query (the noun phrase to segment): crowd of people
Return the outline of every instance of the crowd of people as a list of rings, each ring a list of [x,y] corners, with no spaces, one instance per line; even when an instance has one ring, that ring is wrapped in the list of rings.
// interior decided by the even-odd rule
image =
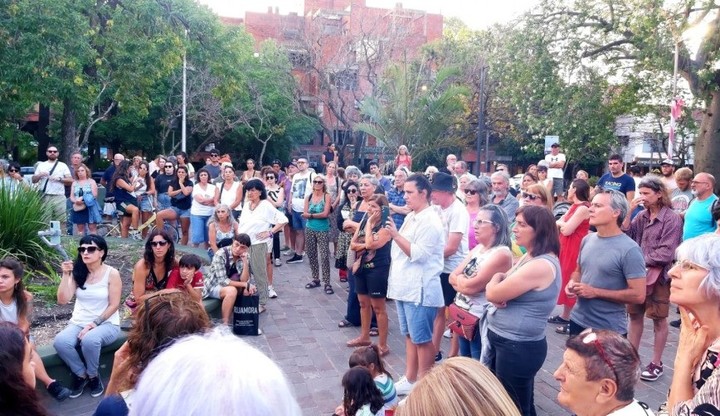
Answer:
[[[115,341],[119,333],[120,283],[118,271],[104,264],[108,244],[92,232],[95,215],[72,209],[77,232],[91,232],[81,238],[77,260],[63,263],[58,303],[76,300],[72,319],[55,340],[55,347],[72,372],[75,381],[69,390],[48,377],[36,362],[36,376],[58,400],[80,396],[87,387],[93,397],[108,393],[101,407],[122,408],[158,410],[151,400],[162,375],[158,367],[183,359],[192,346],[214,341],[229,349],[232,343],[212,331],[199,301],[204,298],[221,299],[222,324],[229,325],[237,297],[259,294],[261,314],[278,292],[273,284],[273,268],[309,261],[310,279],[298,284],[334,295],[333,265],[340,282],[348,282],[347,310],[338,327],[361,327],[360,335],[346,343],[355,350],[342,382],[344,397],[336,415],[382,415],[386,408],[403,415],[535,414],[535,378],[549,352],[545,332],[549,322],[559,334],[569,335],[561,365],[554,373],[560,385],[559,403],[577,415],[652,415],[647,405],[634,399],[637,379],[653,382],[664,375],[662,357],[671,324],[681,330],[670,394],[660,411],[675,415],[720,407],[720,371],[716,362],[720,344],[720,263],[720,209],[713,175],[675,168],[673,160],[664,160],[659,173],[628,175],[620,155],[608,157],[608,171],[592,187],[588,173],[580,170],[565,190],[565,156],[556,142],[544,160],[527,168],[516,188],[506,165],[497,165],[494,173],[477,177],[468,172],[466,163],[449,154],[444,168],[418,169],[404,145],[398,149],[392,179],[383,175],[379,163],[369,162],[366,173],[356,166],[340,167],[337,149],[329,145],[316,172],[302,156],[284,165],[279,160],[257,170],[251,158],[242,174],[213,150],[206,166],[195,171],[183,152],[174,157],[127,161],[119,154],[103,177],[128,236],[146,214],[157,209],[157,228],[148,234],[143,257],[134,267],[132,293],[124,302],[142,324],[133,326],[130,341],[118,351],[107,392],[97,375],[100,348]],[[33,177],[56,215],[66,215],[63,184],[70,185],[69,204],[92,209],[97,190],[81,160],[71,169],[57,161],[57,149],[52,146]],[[14,282],[21,281],[22,267],[4,259],[0,264],[0,319],[13,323],[27,336],[28,293]],[[388,333],[398,330],[405,338],[405,373],[394,382],[382,360],[389,354]],[[188,254],[176,260],[174,240],[162,229],[165,221],[180,223],[182,243],[207,248],[211,265],[201,274],[201,258]],[[652,360],[641,364],[638,352],[646,317],[653,321]],[[274,370],[263,374],[278,395],[288,387]],[[394,301],[399,328],[389,326],[386,298]],[[201,382],[177,376],[178,392]],[[671,304],[678,305],[681,319],[669,323]],[[441,352],[442,336],[451,339],[449,351]],[[268,394],[257,406],[271,406],[273,396]],[[289,404],[283,415],[297,413],[297,404]],[[23,369],[24,352],[15,368]],[[182,406],[199,406],[190,400]]]

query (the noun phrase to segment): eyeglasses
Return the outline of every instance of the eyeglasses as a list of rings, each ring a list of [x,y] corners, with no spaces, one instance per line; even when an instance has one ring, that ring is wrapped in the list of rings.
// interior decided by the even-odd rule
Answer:
[[[313,181],[313,184],[324,184],[324,181]]]
[[[151,241],[150,244],[153,247],[159,247],[157,246],[163,247],[167,245],[168,243],[168,241],[163,240],[161,241]]]
[[[78,252],[81,254],[86,253],[91,254],[95,253],[98,249],[98,247],[96,246],[82,246],[78,247]]]
[[[225,214],[228,212],[225,210],[218,210],[215,212]]]
[[[58,153],[58,150],[47,150],[47,153]]]
[[[697,181],[693,180],[692,182],[691,180],[691,184],[695,185],[696,184],[709,184],[709,182],[701,181]]]
[[[465,189],[464,192],[467,195],[475,195],[479,192],[478,191],[471,189]]]
[[[489,224],[493,225],[494,223],[490,220],[480,219],[476,219],[476,222],[479,224]]]
[[[706,267],[687,259],[682,259],[684,260],[675,261],[672,267],[678,267],[682,271],[687,271],[700,270],[706,271],[710,270]]]
[[[616,381],[618,380],[617,372],[616,372],[615,368],[606,353],[601,343],[598,339],[597,333],[593,332],[593,328],[589,328],[578,335],[583,336],[582,341],[584,344],[588,344],[592,343],[603,360],[610,368],[612,371]]]
[[[540,196],[535,194],[524,192],[522,192],[523,199],[524,197],[533,201],[537,199],[542,198]]]
[[[348,189],[348,191],[346,192],[351,193],[357,193],[357,189]]]

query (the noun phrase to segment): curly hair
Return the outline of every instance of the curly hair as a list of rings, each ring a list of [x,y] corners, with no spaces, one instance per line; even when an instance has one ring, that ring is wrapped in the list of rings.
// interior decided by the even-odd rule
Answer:
[[[165,290],[146,298],[144,302],[139,303],[135,319],[135,323],[128,336],[129,354],[127,359],[118,370],[119,376],[119,391],[123,391],[133,388],[138,381],[140,375],[150,362],[161,352],[170,346],[177,340],[187,335],[207,332],[212,326],[210,320],[202,305],[190,297],[187,293],[177,290]]]
[[[10,322],[0,322],[0,407],[2,414],[25,416],[31,416],[46,415],[47,413],[40,404],[35,389],[28,385],[23,378],[23,365],[25,357],[26,348],[31,348],[20,328]]]
[[[155,261],[155,257],[152,245],[153,240],[156,236],[160,236],[170,245],[164,259],[165,269],[168,272],[176,265],[174,241],[165,229],[154,228],[148,235],[145,243],[145,247],[143,257],[146,267],[152,269]]]

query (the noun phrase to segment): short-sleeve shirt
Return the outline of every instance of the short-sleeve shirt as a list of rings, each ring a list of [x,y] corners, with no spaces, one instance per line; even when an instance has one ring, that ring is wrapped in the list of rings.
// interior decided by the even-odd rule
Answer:
[[[57,161],[57,165],[53,171],[53,167],[56,162],[48,161],[41,162],[37,165],[36,174],[43,173],[49,173],[52,169],[52,178],[60,178],[71,177],[71,173],[67,165],[63,162]],[[48,181],[48,178],[44,178],[38,184],[38,189],[42,191],[44,187],[45,189],[44,195],[65,195],[65,185],[60,181]],[[47,182],[47,187],[44,186]]]
[[[628,288],[628,280],[646,277],[645,261],[641,249],[636,242],[624,233],[610,237],[601,237],[592,232],[583,239],[578,260],[582,272],[580,281],[593,287],[609,290],[620,290]],[[590,328],[611,330],[621,334],[627,333],[627,315],[625,305],[621,303],[599,298],[590,299],[578,297],[577,302],[571,314],[570,319],[585,328]]]
[[[305,198],[312,193],[312,182],[313,174],[309,169],[304,172],[298,172],[293,176],[292,181],[291,196],[292,194],[291,205],[293,211],[300,212],[304,212],[304,206]]]
[[[393,187],[387,191],[387,196],[389,203],[398,206],[405,206],[406,202],[404,198],[404,190],[398,189],[397,187]],[[391,215],[394,222],[397,228],[400,229],[405,219],[405,215],[396,213],[392,213]]]
[[[688,188],[684,191],[680,190],[680,188],[677,188],[672,191],[671,196],[671,204],[674,211],[680,213],[684,212],[688,209],[690,204],[694,197],[690,188]]]
[[[155,187],[158,194],[163,194],[168,192],[168,189],[175,179],[173,175],[158,174],[155,178]]]
[[[439,206],[434,206],[437,210],[443,224],[447,242],[451,233],[461,233],[461,241],[456,252],[445,258],[444,262],[443,273],[451,273],[463,260],[469,251],[468,246],[469,215],[464,205],[455,198],[452,203],[447,209],[443,209]]]
[[[611,173],[605,173],[600,179],[597,184],[597,186],[603,189],[608,190],[615,190],[620,192],[625,195],[629,192],[635,192],[635,182],[631,176],[624,174],[619,177],[613,177]]]
[[[211,180],[219,177],[221,173],[221,167],[222,166],[218,165],[217,166],[210,164],[204,166],[204,170],[205,169],[209,172]]]
[[[566,157],[564,153],[558,153],[556,156],[551,153],[545,156],[545,160],[549,163],[553,163],[563,161],[561,162],[566,162]],[[548,178],[563,178],[563,168],[552,168],[548,167]]]
[[[180,289],[184,289],[183,280],[180,275],[180,269],[176,267],[172,269],[168,278],[167,289],[172,289],[176,288]],[[198,288],[202,289],[204,286],[204,280],[202,272],[198,270],[195,273],[191,284],[193,288]]]

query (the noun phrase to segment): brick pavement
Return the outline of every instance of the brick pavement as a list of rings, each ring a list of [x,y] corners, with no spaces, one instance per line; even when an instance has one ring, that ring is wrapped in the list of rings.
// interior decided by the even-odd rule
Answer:
[[[337,323],[344,316],[347,293],[347,284],[339,283],[336,269],[332,269],[332,282],[335,289],[335,295],[325,295],[321,287],[309,291],[303,287],[309,280],[309,265],[307,260],[303,263],[275,268],[275,287],[280,297],[269,301],[267,312],[261,316],[261,327],[265,334],[258,337],[246,337],[247,341],[261,350],[270,357],[283,369],[293,386],[297,400],[306,416],[330,415],[343,396],[340,381],[347,366],[347,361],[352,349],[345,346],[345,342],[359,334],[359,328],[338,328]],[[558,384],[551,375],[561,362],[565,336],[554,333],[554,325],[549,325],[546,332],[549,346],[548,356],[543,367],[536,377],[535,394],[536,407],[539,415],[565,415],[570,414],[556,403]],[[666,350],[664,355],[665,373],[660,380],[652,383],[640,382],[636,390],[636,398],[649,404],[654,411],[663,400],[670,384],[679,331],[671,327]],[[389,344],[392,352],[386,359],[387,366],[396,380],[404,373],[404,341],[399,334],[394,302],[387,302],[390,324]],[[87,392],[80,398],[57,404],[48,395],[44,398],[49,410],[56,415],[91,415],[99,399],[92,399]],[[652,324],[647,320],[640,353],[645,365],[651,356]],[[449,344],[448,339],[443,339],[443,350],[447,351]],[[676,319],[676,314],[672,311],[670,319]]]

